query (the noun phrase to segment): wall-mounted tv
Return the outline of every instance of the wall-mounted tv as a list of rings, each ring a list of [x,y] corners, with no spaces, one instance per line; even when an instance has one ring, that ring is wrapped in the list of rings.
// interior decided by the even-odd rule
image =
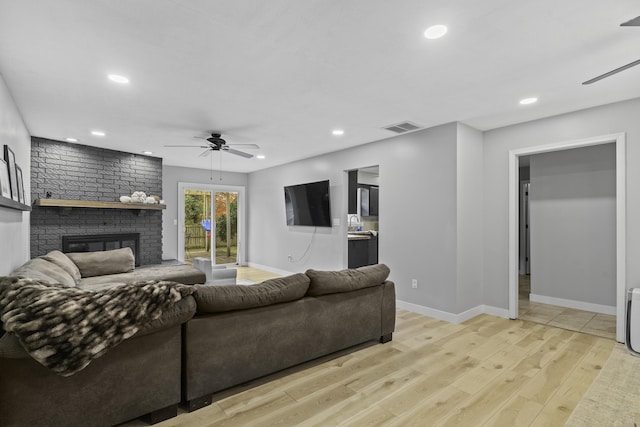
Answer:
[[[288,225],[327,227],[332,227],[330,205],[329,180],[316,182],[289,186],[284,187],[285,199],[286,220]]]

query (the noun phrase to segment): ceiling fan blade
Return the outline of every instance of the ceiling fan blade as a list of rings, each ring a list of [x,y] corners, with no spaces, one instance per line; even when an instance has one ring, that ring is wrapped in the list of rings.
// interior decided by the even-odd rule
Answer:
[[[196,145],[164,145],[164,147],[172,147],[185,148],[185,147],[189,148],[193,147],[198,148],[209,148],[208,146]]]
[[[227,146],[240,147],[247,149],[260,149],[260,148],[257,144],[249,143],[241,143],[237,144],[233,143],[231,144],[227,144]]]
[[[632,19],[621,24],[619,25],[622,26],[640,26],[640,16],[637,17]]]
[[[212,150],[211,149],[207,149],[201,153],[198,157],[205,157],[209,156]]]
[[[620,67],[608,72],[591,79],[584,82],[581,84],[586,85],[591,84],[610,76],[611,76],[632,67],[640,64],[640,59],[637,60]]]
[[[243,157],[248,158],[252,158],[253,156],[252,154],[246,153],[236,150],[229,148],[227,148],[222,151],[224,151],[233,154]]]

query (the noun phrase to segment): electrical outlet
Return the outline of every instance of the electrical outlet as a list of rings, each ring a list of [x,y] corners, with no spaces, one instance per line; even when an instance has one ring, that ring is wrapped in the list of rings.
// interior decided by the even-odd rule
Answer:
[[[417,279],[412,279],[412,280],[411,284],[413,289],[417,289],[418,287],[418,283]]]

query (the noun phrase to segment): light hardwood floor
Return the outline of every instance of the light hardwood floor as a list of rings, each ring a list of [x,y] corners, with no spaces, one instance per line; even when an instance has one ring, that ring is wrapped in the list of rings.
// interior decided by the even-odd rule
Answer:
[[[280,275],[266,271],[250,267],[237,267],[237,280],[249,280],[255,283],[257,283],[273,278],[280,277]]]
[[[519,308],[518,318],[529,321],[586,333],[606,338],[615,339],[616,335],[616,316],[546,304],[529,301],[529,296],[531,287],[530,280],[530,276],[519,275]]]
[[[396,330],[392,342],[370,346],[326,362],[310,366],[215,402],[211,406],[165,421],[157,426],[466,426],[561,426],[568,418],[608,358],[615,344],[613,340],[520,320],[512,320],[482,315],[461,324],[453,324],[398,309]],[[135,422],[126,425],[142,425]]]

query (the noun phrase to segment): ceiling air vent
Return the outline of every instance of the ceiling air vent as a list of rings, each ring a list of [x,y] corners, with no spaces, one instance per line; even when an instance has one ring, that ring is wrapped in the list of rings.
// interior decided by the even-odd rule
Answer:
[[[404,122],[392,125],[383,128],[385,129],[399,134],[415,130],[420,129],[420,126],[410,122]]]

